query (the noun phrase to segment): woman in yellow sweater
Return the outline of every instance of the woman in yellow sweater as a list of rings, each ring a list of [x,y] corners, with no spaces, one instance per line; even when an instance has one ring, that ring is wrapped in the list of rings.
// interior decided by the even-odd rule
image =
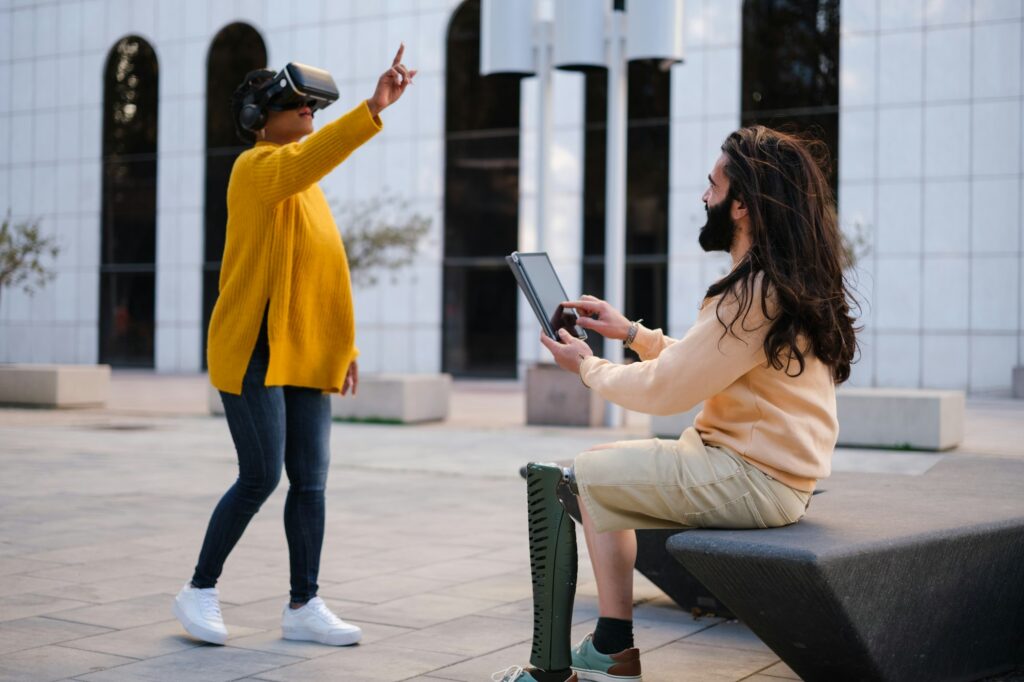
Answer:
[[[352,298],[346,253],[327,202],[317,182],[381,129],[380,112],[400,98],[417,72],[402,64],[403,45],[369,99],[313,134],[313,112],[306,102],[286,110],[269,103],[264,126],[252,132],[241,125],[243,104],[276,74],[265,70],[251,72],[235,92],[231,108],[240,136],[254,146],[237,157],[228,186],[228,219],[219,295],[209,326],[208,361],[211,382],[220,391],[239,462],[239,478],[220,500],[211,517],[194,575],[175,598],[173,612],[191,635],[221,645],[227,638],[215,585],[226,559],[252,517],[278,484],[283,467],[290,483],[283,516],[290,557],[291,598],[282,615],[283,637],[339,645],[353,644],[361,638],[360,629],[337,618],[316,594],[325,515],[324,492],[329,462],[330,392],[356,392],[358,381]]]

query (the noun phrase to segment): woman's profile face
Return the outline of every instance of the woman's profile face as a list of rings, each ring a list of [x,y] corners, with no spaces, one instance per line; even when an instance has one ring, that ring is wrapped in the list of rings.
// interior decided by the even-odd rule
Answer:
[[[265,131],[265,140],[280,142],[294,142],[313,132],[313,113],[309,106],[304,105],[298,108],[280,111],[269,111]]]

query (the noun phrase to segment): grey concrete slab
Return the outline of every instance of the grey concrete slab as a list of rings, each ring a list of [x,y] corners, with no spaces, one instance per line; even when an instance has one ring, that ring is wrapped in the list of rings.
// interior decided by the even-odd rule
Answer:
[[[0,656],[13,652],[109,632],[109,629],[97,626],[69,622],[41,616],[27,618],[0,623]]]
[[[487,680],[495,670],[527,662],[532,606],[526,533],[525,491],[517,468],[530,459],[565,459],[595,443],[644,436],[646,424],[615,431],[524,427],[521,387],[475,385],[453,395],[451,420],[445,424],[417,427],[333,424],[332,463],[328,486],[327,527],[320,579],[325,600],[344,618],[364,627],[364,644],[340,649],[280,640],[280,614],[287,598],[288,561],[281,520],[286,481],[268,500],[229,559],[220,584],[231,639],[226,647],[197,646],[170,617],[170,600],[192,571],[210,512],[236,475],[233,446],[224,421],[202,416],[186,404],[186,384],[205,389],[205,379],[177,382],[164,408],[156,398],[164,378],[141,372],[122,387],[115,410],[70,412],[0,409],[0,475],[5,480],[34,480],[38,485],[0,488],[0,575],[24,576],[8,584],[45,590],[0,596],[0,663],[25,671],[55,648],[66,657],[102,665],[116,655],[118,668],[101,672],[75,668],[66,674],[98,679],[259,679],[390,679]],[[737,680],[754,675],[788,680],[787,669],[745,633],[676,609],[645,580],[637,578],[635,629],[643,654],[645,680],[679,680],[700,670],[710,680]],[[836,468],[867,466],[903,476],[934,470],[942,460],[985,452],[1002,457],[1024,457],[1024,405],[1007,401],[968,405],[967,435],[961,449],[942,455],[840,451]],[[597,610],[592,570],[582,554],[573,636],[593,630]],[[522,640],[484,652],[489,637]],[[465,647],[476,653],[431,651],[435,641],[442,647]],[[493,623],[493,635],[468,625]],[[45,666],[32,678],[47,679]],[[398,646],[403,637],[416,646]]]
[[[277,669],[260,675],[262,679],[280,682],[311,682],[343,680],[347,682],[394,682],[439,669],[457,660],[455,655],[396,647],[386,641],[375,644],[347,647],[336,653]]]
[[[8,682],[45,682],[51,680],[57,680],[110,669],[133,662],[132,658],[66,648],[59,645],[48,645],[25,650],[5,655],[0,658],[0,678]]]
[[[225,682],[289,665],[302,659],[231,647],[221,647],[206,645],[140,661],[131,662],[105,671],[79,676],[79,679],[90,682],[135,682],[141,680],[188,680],[192,682]]]

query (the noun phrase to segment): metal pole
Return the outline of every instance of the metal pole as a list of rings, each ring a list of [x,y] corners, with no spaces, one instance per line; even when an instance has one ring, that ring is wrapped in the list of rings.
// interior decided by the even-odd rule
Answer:
[[[625,296],[625,280],[626,154],[626,138],[628,75],[625,58],[625,13],[620,11],[610,12],[610,24],[608,32],[608,93],[606,203],[605,299],[618,310],[624,312]],[[608,401],[605,414],[605,425],[611,427],[621,426],[623,414],[620,407]],[[605,358],[614,363],[621,363],[623,359],[623,348],[620,342],[609,340],[605,344]]]
[[[537,204],[536,223],[536,251],[544,251],[544,237],[548,221],[548,181],[550,165],[550,142],[552,134],[552,107],[551,103],[553,22],[540,20],[537,25],[537,36],[536,43],[538,51],[537,69],[538,85],[538,113],[536,199]]]

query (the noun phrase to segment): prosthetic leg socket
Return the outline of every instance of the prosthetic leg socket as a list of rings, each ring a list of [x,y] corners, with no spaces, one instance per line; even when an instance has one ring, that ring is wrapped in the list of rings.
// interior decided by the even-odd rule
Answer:
[[[578,556],[574,523],[560,501],[556,490],[563,481],[564,471],[559,465],[531,463],[527,468],[527,481],[529,520],[529,535],[534,607],[534,631],[531,664],[543,670],[565,669],[571,667],[571,643],[570,639],[571,619],[576,588]]]

